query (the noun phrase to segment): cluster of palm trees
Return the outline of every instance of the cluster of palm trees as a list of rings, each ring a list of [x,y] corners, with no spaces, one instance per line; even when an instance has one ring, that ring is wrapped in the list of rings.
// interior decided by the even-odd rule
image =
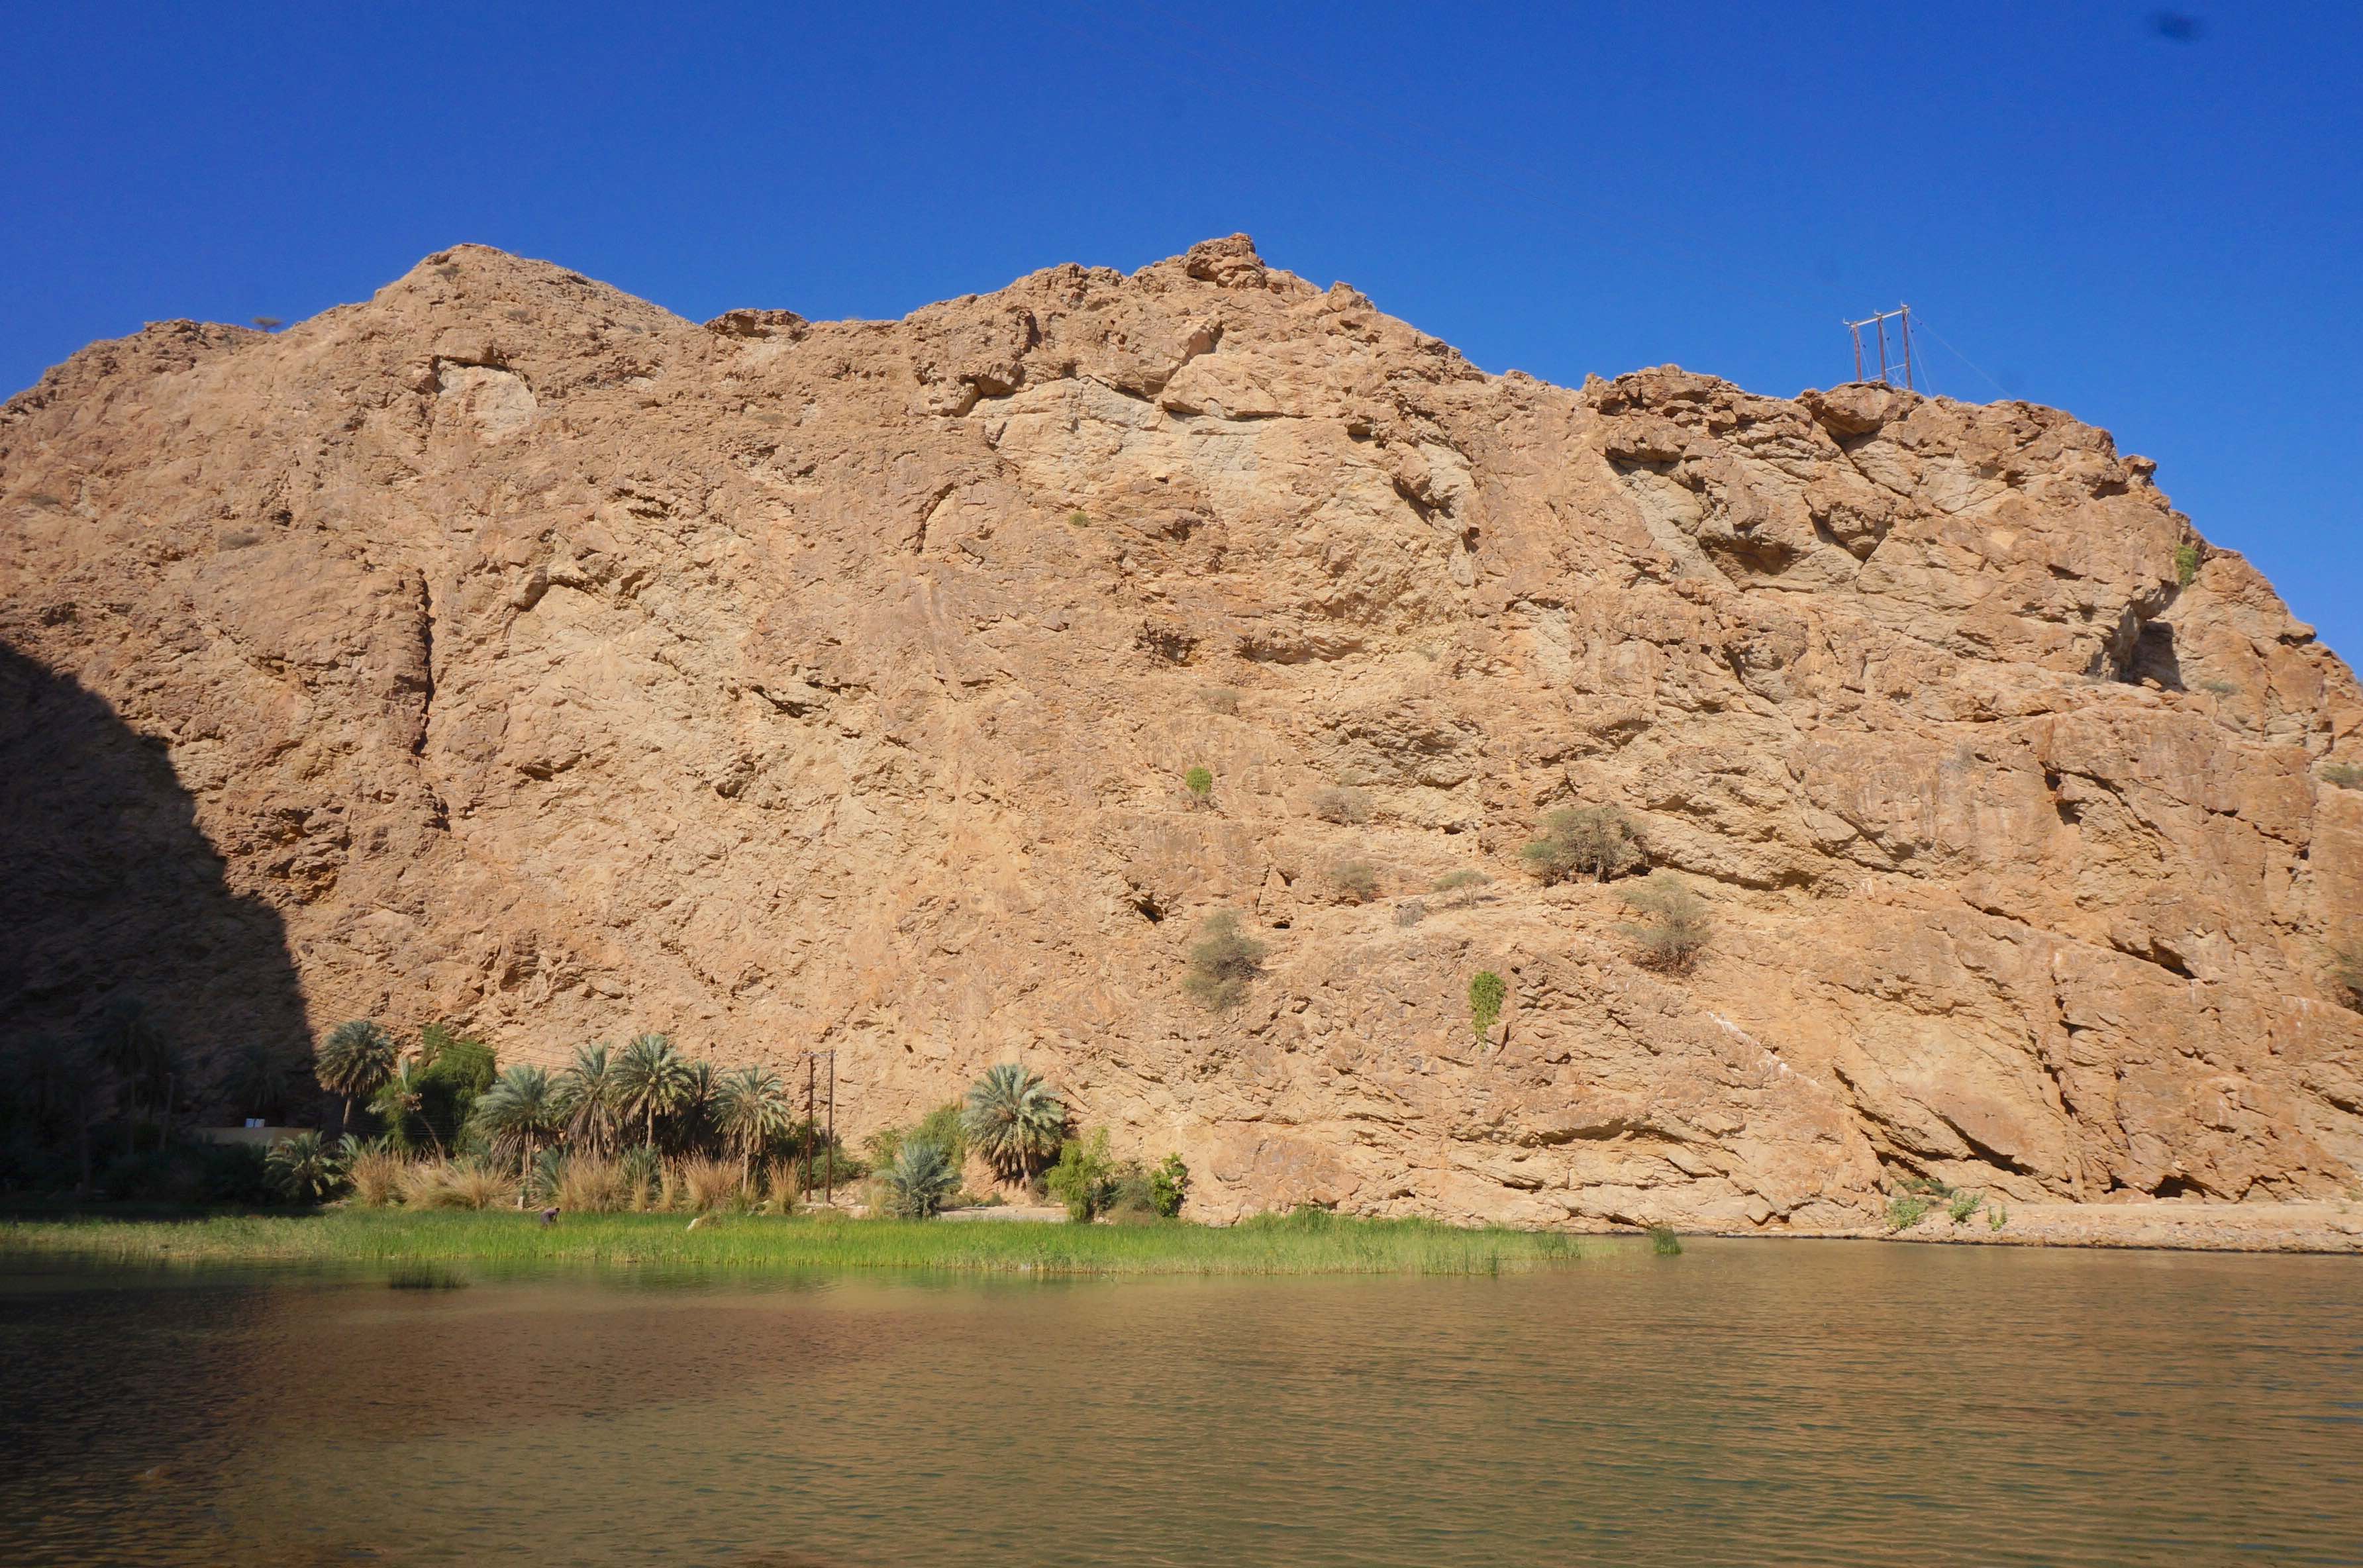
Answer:
[[[149,1134],[160,1152],[173,1142],[176,1112],[192,1099],[189,1066],[155,1015],[138,998],[125,995],[109,1001],[88,1030],[77,1035],[0,1033],[0,1140],[24,1144],[0,1154],[0,1185],[11,1185],[45,1164],[44,1154],[72,1146],[80,1191],[92,1188],[94,1165],[94,1130],[112,1121],[120,1130],[119,1155],[129,1158]]]
[[[682,1055],[663,1033],[645,1033],[618,1052],[603,1043],[584,1046],[556,1074],[536,1066],[514,1066],[502,1072],[474,1104],[472,1125],[497,1149],[517,1154],[522,1167],[531,1167],[537,1148],[560,1144],[603,1160],[631,1143],[659,1152],[689,1153],[716,1149],[738,1160],[743,1180],[759,1159],[813,1134],[795,1113],[788,1087],[777,1071],[755,1065],[716,1073],[710,1063]]]
[[[686,1056],[661,1032],[637,1036],[619,1051],[604,1043],[584,1045],[557,1072],[533,1065],[509,1066],[468,1093],[457,1137],[516,1160],[521,1177],[529,1178],[538,1154],[555,1148],[603,1161],[638,1146],[657,1155],[722,1154],[737,1159],[744,1180],[756,1162],[814,1135],[795,1114],[789,1088],[778,1072],[757,1065],[719,1072],[709,1062]],[[445,1055],[423,1035],[420,1047],[405,1051],[382,1024],[357,1019],[331,1030],[316,1049],[316,1076],[323,1088],[342,1098],[346,1128],[356,1102],[367,1102],[398,1148],[414,1148],[422,1134],[443,1154],[443,1139],[425,1112]]]

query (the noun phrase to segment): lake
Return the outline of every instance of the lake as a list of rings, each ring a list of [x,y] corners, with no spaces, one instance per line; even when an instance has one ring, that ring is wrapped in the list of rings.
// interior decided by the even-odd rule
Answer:
[[[140,1274],[18,1264],[0,1287],[0,1562],[76,1563],[1075,1564],[1900,1564],[2363,1563],[2363,1258],[2075,1252],[1803,1242],[1694,1242],[1676,1259],[1614,1244],[1569,1266],[1497,1278],[1036,1280],[591,1274],[441,1280],[196,1272]]]

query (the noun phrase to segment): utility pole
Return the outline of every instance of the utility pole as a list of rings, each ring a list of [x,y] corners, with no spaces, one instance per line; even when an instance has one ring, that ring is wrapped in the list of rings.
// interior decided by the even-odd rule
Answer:
[[[838,1052],[832,1047],[826,1054],[829,1064],[827,1081],[827,1123],[826,1141],[824,1146],[826,1165],[825,1192],[825,1202],[833,1208],[834,1164],[835,1058]]]
[[[1878,382],[1891,386],[1898,384],[1895,378],[1900,370],[1903,390],[1917,391],[1911,339],[1910,308],[1907,303],[1892,312],[1875,313],[1874,316],[1842,322],[1849,330],[1854,353],[1855,381],[1860,382],[1866,380],[1861,328],[1868,326],[1874,329],[1878,359]],[[1897,321],[1901,352],[1900,367],[1891,363],[1886,323],[1892,320]]]
[[[803,1190],[808,1194],[813,1172],[813,1152],[812,1145],[815,1118],[815,1082],[816,1067],[815,1054],[807,1052],[805,1055],[807,1066],[807,1099],[804,1143]]]

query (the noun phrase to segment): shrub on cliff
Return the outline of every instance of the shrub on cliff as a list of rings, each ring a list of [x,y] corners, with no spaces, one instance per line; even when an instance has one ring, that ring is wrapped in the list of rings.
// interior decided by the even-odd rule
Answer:
[[[2324,766],[2319,775],[2324,782],[2339,788],[2347,789],[2363,788],[2363,766],[2346,763],[2335,763]]]
[[[1183,776],[1183,782],[1192,798],[1193,804],[1201,807],[1211,806],[1211,793],[1215,780],[1212,771],[1202,766],[1194,766],[1188,769]]]
[[[1368,822],[1370,814],[1369,797],[1361,791],[1339,787],[1327,787],[1315,792],[1311,802],[1314,814],[1322,821],[1342,824],[1358,824]]]
[[[1645,858],[1637,832],[1620,807],[1606,805],[1555,810],[1545,818],[1541,836],[1523,846],[1520,856],[1548,887],[1587,873],[1602,883],[1640,865]]]
[[[1381,883],[1378,869],[1367,860],[1349,860],[1332,867],[1329,880],[1337,897],[1358,903],[1369,903],[1379,897]]]
[[[1673,973],[1688,973],[1711,937],[1712,924],[1704,901],[1673,873],[1659,871],[1625,894],[1625,903],[1646,918],[1641,922],[1619,923],[1617,929],[1637,945],[1636,960],[1644,966]]]
[[[1448,873],[1437,878],[1432,885],[1432,891],[1458,895],[1452,900],[1453,907],[1467,907],[1474,901],[1481,889],[1491,884],[1492,878],[1481,870],[1465,868]]]
[[[1481,971],[1471,977],[1469,988],[1469,997],[1473,1032],[1481,1039],[1498,1020],[1508,993],[1506,983],[1496,972]]]
[[[2339,989],[2346,1005],[2363,1012],[2363,944],[2346,944],[2333,949],[2331,969],[2334,985]]]
[[[1264,944],[1248,936],[1240,930],[1237,915],[1225,910],[1207,918],[1201,929],[1202,940],[1191,950],[1185,991],[1203,1005],[1219,1010],[1233,1007],[1245,999],[1248,986],[1263,973],[1262,961],[1268,952]]]

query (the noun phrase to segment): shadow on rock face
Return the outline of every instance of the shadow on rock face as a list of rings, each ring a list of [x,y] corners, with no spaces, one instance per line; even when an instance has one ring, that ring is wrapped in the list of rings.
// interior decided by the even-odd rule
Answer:
[[[103,698],[10,647],[0,644],[0,1050],[39,1036],[84,1036],[107,1010],[137,1002],[191,1074],[183,1093],[225,1114],[237,1110],[210,1091],[236,1054],[256,1045],[294,1060],[308,1049],[303,995],[278,911],[227,887],[223,861],[195,823],[194,801],[173,773],[161,742],[137,734]]]

